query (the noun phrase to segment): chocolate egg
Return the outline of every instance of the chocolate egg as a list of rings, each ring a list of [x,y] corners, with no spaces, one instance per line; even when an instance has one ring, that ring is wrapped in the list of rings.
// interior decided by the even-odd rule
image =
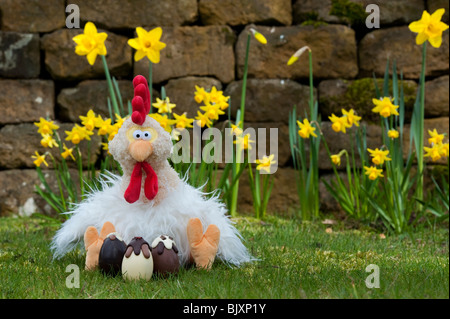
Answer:
[[[122,260],[126,250],[126,243],[115,233],[111,233],[106,237],[100,250],[99,257],[99,267],[102,273],[107,275],[116,276],[120,272]]]
[[[172,237],[166,235],[162,235],[154,239],[151,245],[154,269],[154,272],[163,276],[164,278],[170,274],[174,274],[178,273],[179,267],[179,258],[177,254],[178,250]]]
[[[134,237],[128,245],[124,254],[122,262],[122,275],[125,279],[130,280],[136,280],[141,279],[150,280],[152,276],[153,272],[153,260],[150,245],[141,237]]]

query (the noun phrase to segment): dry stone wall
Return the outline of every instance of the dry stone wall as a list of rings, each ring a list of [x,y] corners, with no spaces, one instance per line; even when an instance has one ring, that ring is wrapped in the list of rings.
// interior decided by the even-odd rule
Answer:
[[[158,96],[161,86],[165,87],[167,94],[180,112],[195,116],[197,105],[193,98],[195,84],[207,88],[215,86],[231,96],[231,111],[234,115],[239,105],[247,35],[251,26],[265,35],[268,45],[259,45],[253,37],[249,57],[246,118],[247,127],[279,128],[279,167],[269,208],[270,212],[291,214],[298,204],[288,138],[288,115],[294,105],[301,111],[307,109],[308,94],[308,66],[306,57],[289,68],[285,63],[296,49],[309,45],[314,53],[314,91],[323,121],[322,127],[333,153],[350,146],[349,136],[335,133],[331,130],[328,116],[345,108],[354,108],[368,123],[368,144],[374,147],[380,146],[380,130],[370,111],[374,91],[372,83],[374,74],[381,82],[387,59],[395,60],[405,79],[406,110],[410,112],[416,93],[422,53],[407,26],[411,21],[418,20],[425,9],[431,12],[443,6],[446,10],[444,20],[448,23],[449,2],[444,0],[320,0],[121,0],[66,0],[0,0],[0,165],[0,216],[11,213],[26,215],[34,211],[51,212],[50,207],[33,192],[39,180],[30,156],[35,150],[42,151],[34,122],[46,116],[68,128],[91,108],[104,116],[108,116],[106,98],[108,91],[100,58],[91,68],[84,58],[75,54],[72,37],[83,31],[66,27],[66,5],[75,4],[80,8],[81,26],[88,21],[94,22],[100,30],[108,33],[106,59],[112,74],[117,78],[125,104],[133,96],[131,82],[135,74],[148,74],[148,60],[133,61],[133,51],[127,44],[127,39],[135,36],[135,28],[141,26],[148,29],[158,26],[163,28],[162,41],[168,45],[161,53],[161,62],[153,67],[154,96]],[[441,132],[449,132],[449,31],[444,33],[442,48],[436,49],[428,46],[426,85],[426,127],[437,128]],[[356,14],[369,4],[377,4],[380,9],[380,29],[368,29]],[[241,189],[240,210],[251,211],[249,190],[245,180]],[[331,165],[323,149],[319,162],[323,178],[329,178]],[[354,11],[346,14],[338,13],[332,4],[351,4]],[[329,195],[323,190],[323,208],[328,211],[336,208]],[[102,156],[99,139],[91,143],[93,157]]]

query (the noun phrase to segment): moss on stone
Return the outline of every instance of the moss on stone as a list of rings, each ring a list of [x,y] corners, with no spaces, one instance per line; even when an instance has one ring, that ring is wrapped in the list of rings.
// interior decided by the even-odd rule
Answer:
[[[380,117],[376,114],[371,112],[372,106],[372,99],[377,97],[373,78],[363,78],[351,81],[343,80],[344,84],[348,84],[344,94],[342,95],[319,99],[319,102],[326,107],[326,109],[336,112],[342,108],[348,109],[353,108],[357,114],[364,117],[365,121],[378,123]],[[406,114],[411,113],[415,99],[416,93],[416,87],[410,83],[406,82],[403,82],[405,108]],[[383,79],[376,79],[378,87],[382,90],[383,84]],[[389,80],[389,96],[392,96],[392,80]]]
[[[300,20],[302,21],[300,24],[300,25],[305,26],[310,25],[314,27],[314,28],[325,25],[327,25],[329,24],[319,17],[319,14],[315,11],[311,11],[309,12],[305,12],[300,15]]]
[[[365,21],[367,14],[364,7],[360,4],[352,2],[348,0],[332,0],[331,8],[329,13],[346,21],[352,25],[362,24]]]

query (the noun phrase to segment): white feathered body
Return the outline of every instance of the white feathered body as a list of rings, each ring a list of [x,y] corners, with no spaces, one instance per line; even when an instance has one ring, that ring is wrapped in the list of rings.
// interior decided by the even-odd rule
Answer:
[[[94,226],[100,231],[103,224],[107,221],[111,222],[127,244],[134,237],[139,236],[144,238],[147,242],[151,242],[162,234],[172,236],[177,245],[181,264],[185,264],[190,259],[190,251],[187,236],[187,225],[190,218],[199,217],[205,229],[210,224],[214,224],[220,229],[220,238],[217,257],[226,263],[237,265],[253,260],[243,243],[240,235],[227,214],[226,206],[215,197],[206,198],[201,191],[182,181],[156,205],[151,201],[144,202],[140,201],[130,204],[123,198],[122,177],[113,175],[104,177],[102,190],[93,191],[86,200],[78,204],[72,212],[70,217],[57,232],[52,243],[52,248],[55,258],[61,257],[83,240],[84,233],[88,226]]]

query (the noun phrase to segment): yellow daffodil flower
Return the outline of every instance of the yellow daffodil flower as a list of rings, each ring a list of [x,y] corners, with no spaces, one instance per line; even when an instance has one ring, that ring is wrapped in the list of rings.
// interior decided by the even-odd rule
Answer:
[[[43,162],[48,168],[48,164],[45,160],[45,154],[41,155],[36,151],[35,150],[35,155],[32,155],[31,158],[36,160],[33,161],[33,162],[37,167],[41,167],[40,166]]]
[[[250,30],[257,41],[263,44],[267,44],[267,40],[261,33],[256,30],[252,28],[250,28]]]
[[[40,120],[41,121],[33,123],[38,127],[38,133],[42,134],[40,135],[49,134],[53,134],[53,131],[59,129],[59,126],[53,123],[55,122],[51,121],[48,121],[41,117],[40,116]]]
[[[199,111],[197,111],[198,116],[194,118],[197,120],[196,122],[198,126],[203,128],[204,126],[211,127],[212,123],[212,122],[209,118],[206,113],[203,114]]]
[[[212,120],[218,120],[219,116],[225,114],[225,112],[221,110],[220,105],[216,104],[208,104],[199,108],[203,111],[204,111],[208,118]]]
[[[359,122],[361,119],[361,117],[356,115],[354,110],[352,109],[349,110],[351,111],[347,111],[344,109],[342,109],[342,113],[347,119],[348,123],[350,126],[354,125],[358,127],[359,127]]]
[[[383,177],[382,172],[384,171],[381,169],[377,169],[376,167],[372,166],[369,167],[365,166],[364,167],[365,171],[365,175],[368,175],[368,177],[370,180],[374,180],[378,178],[379,177]]]
[[[384,151],[377,148],[375,150],[369,149],[367,149],[370,154],[372,157],[372,162],[376,165],[382,165],[385,161],[389,161],[392,159],[388,157],[389,151],[389,150]]]
[[[138,61],[146,56],[152,63],[160,63],[160,51],[166,47],[166,44],[160,41],[162,34],[162,29],[159,27],[153,29],[147,32],[146,30],[141,27],[136,27],[137,38],[129,39],[127,44],[136,50],[134,57],[134,61]]]
[[[243,132],[243,130],[239,127],[240,121],[237,125],[231,124],[231,134],[235,134],[236,136],[240,136]]]
[[[257,164],[256,169],[260,171],[262,170],[268,173],[270,173],[270,169],[272,165],[276,163],[276,162],[274,159],[274,154],[269,155],[271,156],[262,156],[264,157],[260,160],[258,159],[254,162]]]
[[[399,132],[397,130],[393,129],[392,129],[387,132],[389,133],[387,133],[389,138],[394,139],[398,138],[399,136]]]
[[[398,105],[394,105],[389,97],[384,97],[381,99],[372,99],[372,101],[376,106],[376,107],[372,109],[372,112],[378,113],[382,116],[386,118],[392,115],[400,115],[397,111]]]
[[[313,127],[312,127],[308,119],[305,118],[302,123],[299,121],[297,121],[297,123],[300,129],[298,132],[299,136],[303,138],[309,138],[310,136],[317,137],[317,135],[313,132],[317,129]]]
[[[66,140],[70,141],[74,144],[79,144],[82,140],[87,139],[85,140],[90,140],[90,135],[93,135],[93,132],[88,130],[85,126],[81,127],[77,124],[75,124],[71,131],[64,131],[67,135]]]
[[[116,120],[114,121],[117,123],[113,124],[118,126],[119,129],[121,127],[124,122],[127,118],[128,116],[123,118],[118,114],[116,112],[115,116]]]
[[[209,94],[209,103],[212,104],[218,104],[221,110],[225,110],[230,105],[226,102],[229,100],[229,96],[227,97],[223,95],[223,91],[218,91],[215,86],[213,86]],[[205,104],[209,104],[207,103],[205,102]]]
[[[424,147],[426,154],[424,154],[424,157],[429,157],[431,158],[433,162],[438,161],[442,156],[442,152],[440,149],[442,146],[439,144],[435,144],[434,146],[430,147]]]
[[[200,104],[200,103],[204,102],[205,104],[209,104],[209,93],[205,91],[205,89],[196,85],[195,86],[196,91],[194,93],[194,98],[196,102]]]
[[[82,56],[87,56],[88,63],[92,66],[95,62],[97,55],[101,55],[106,56],[107,52],[105,44],[104,44],[108,35],[104,32],[98,33],[95,25],[91,22],[86,22],[84,29],[84,33],[73,37],[73,40],[77,45],[75,49],[75,54]]]
[[[431,15],[426,11],[424,11],[420,20],[410,23],[409,26],[410,31],[417,33],[416,40],[416,45],[421,45],[428,40],[433,47],[438,48],[442,45],[442,33],[450,27],[440,20],[445,12],[445,9],[442,8],[437,10]]]
[[[175,120],[169,119],[167,115],[166,114],[162,115],[158,113],[151,113],[153,114],[149,114],[149,116],[155,119],[161,126],[166,131],[170,133],[172,130],[172,125],[175,124]]]
[[[52,136],[53,135],[47,134],[43,134],[42,137],[43,137],[40,142],[41,145],[46,148],[49,147],[51,148],[55,146],[56,147],[58,147],[58,145],[56,141]]]
[[[247,150],[247,149],[251,150],[252,148],[251,143],[252,143],[256,142],[254,140],[250,140],[250,134],[247,134],[244,136],[241,135],[237,137],[236,141],[233,143],[241,147],[242,149]]]
[[[448,157],[449,155],[449,143],[445,143],[441,144],[442,146],[441,150],[440,148],[441,154],[444,157]]]
[[[156,98],[157,102],[152,104],[153,106],[154,107],[158,109],[158,113],[172,113],[172,109],[176,107],[176,104],[172,103],[170,103],[170,101],[169,97],[167,97],[163,100]]]
[[[96,122],[95,127],[98,128],[98,135],[102,135],[101,136],[109,134],[113,129],[110,118],[103,120],[100,115],[97,118]]]
[[[437,130],[435,129],[433,129],[433,131],[428,130],[430,137],[428,140],[429,144],[431,145],[438,144],[442,143],[444,138],[444,134],[438,134]]]
[[[352,126],[350,125],[349,124],[347,119],[345,116],[341,117],[338,117],[334,114],[330,117],[329,118],[332,123],[332,129],[336,132],[341,132],[346,133],[346,128],[350,128]]]
[[[97,117],[93,110],[89,110],[86,116],[79,116],[79,117],[81,120],[81,124],[85,126],[87,130],[92,131],[93,131],[97,124],[99,122]]]
[[[173,113],[175,118],[175,127],[181,130],[185,128],[191,128],[193,127],[192,124],[194,120],[195,119],[190,119],[186,117],[187,112],[185,112],[181,115],[179,115],[175,113]]]
[[[69,148],[64,144],[63,143],[64,152],[61,153],[61,156],[66,160],[69,155],[75,162],[75,157],[73,155],[73,148]]]
[[[331,160],[335,165],[340,166],[341,164],[341,155],[339,154],[334,154],[336,155],[331,155]]]
[[[304,46],[295,52],[289,59],[287,63],[287,65],[291,65],[297,61],[303,53],[307,50],[310,52],[311,52],[311,50],[308,46]]]

